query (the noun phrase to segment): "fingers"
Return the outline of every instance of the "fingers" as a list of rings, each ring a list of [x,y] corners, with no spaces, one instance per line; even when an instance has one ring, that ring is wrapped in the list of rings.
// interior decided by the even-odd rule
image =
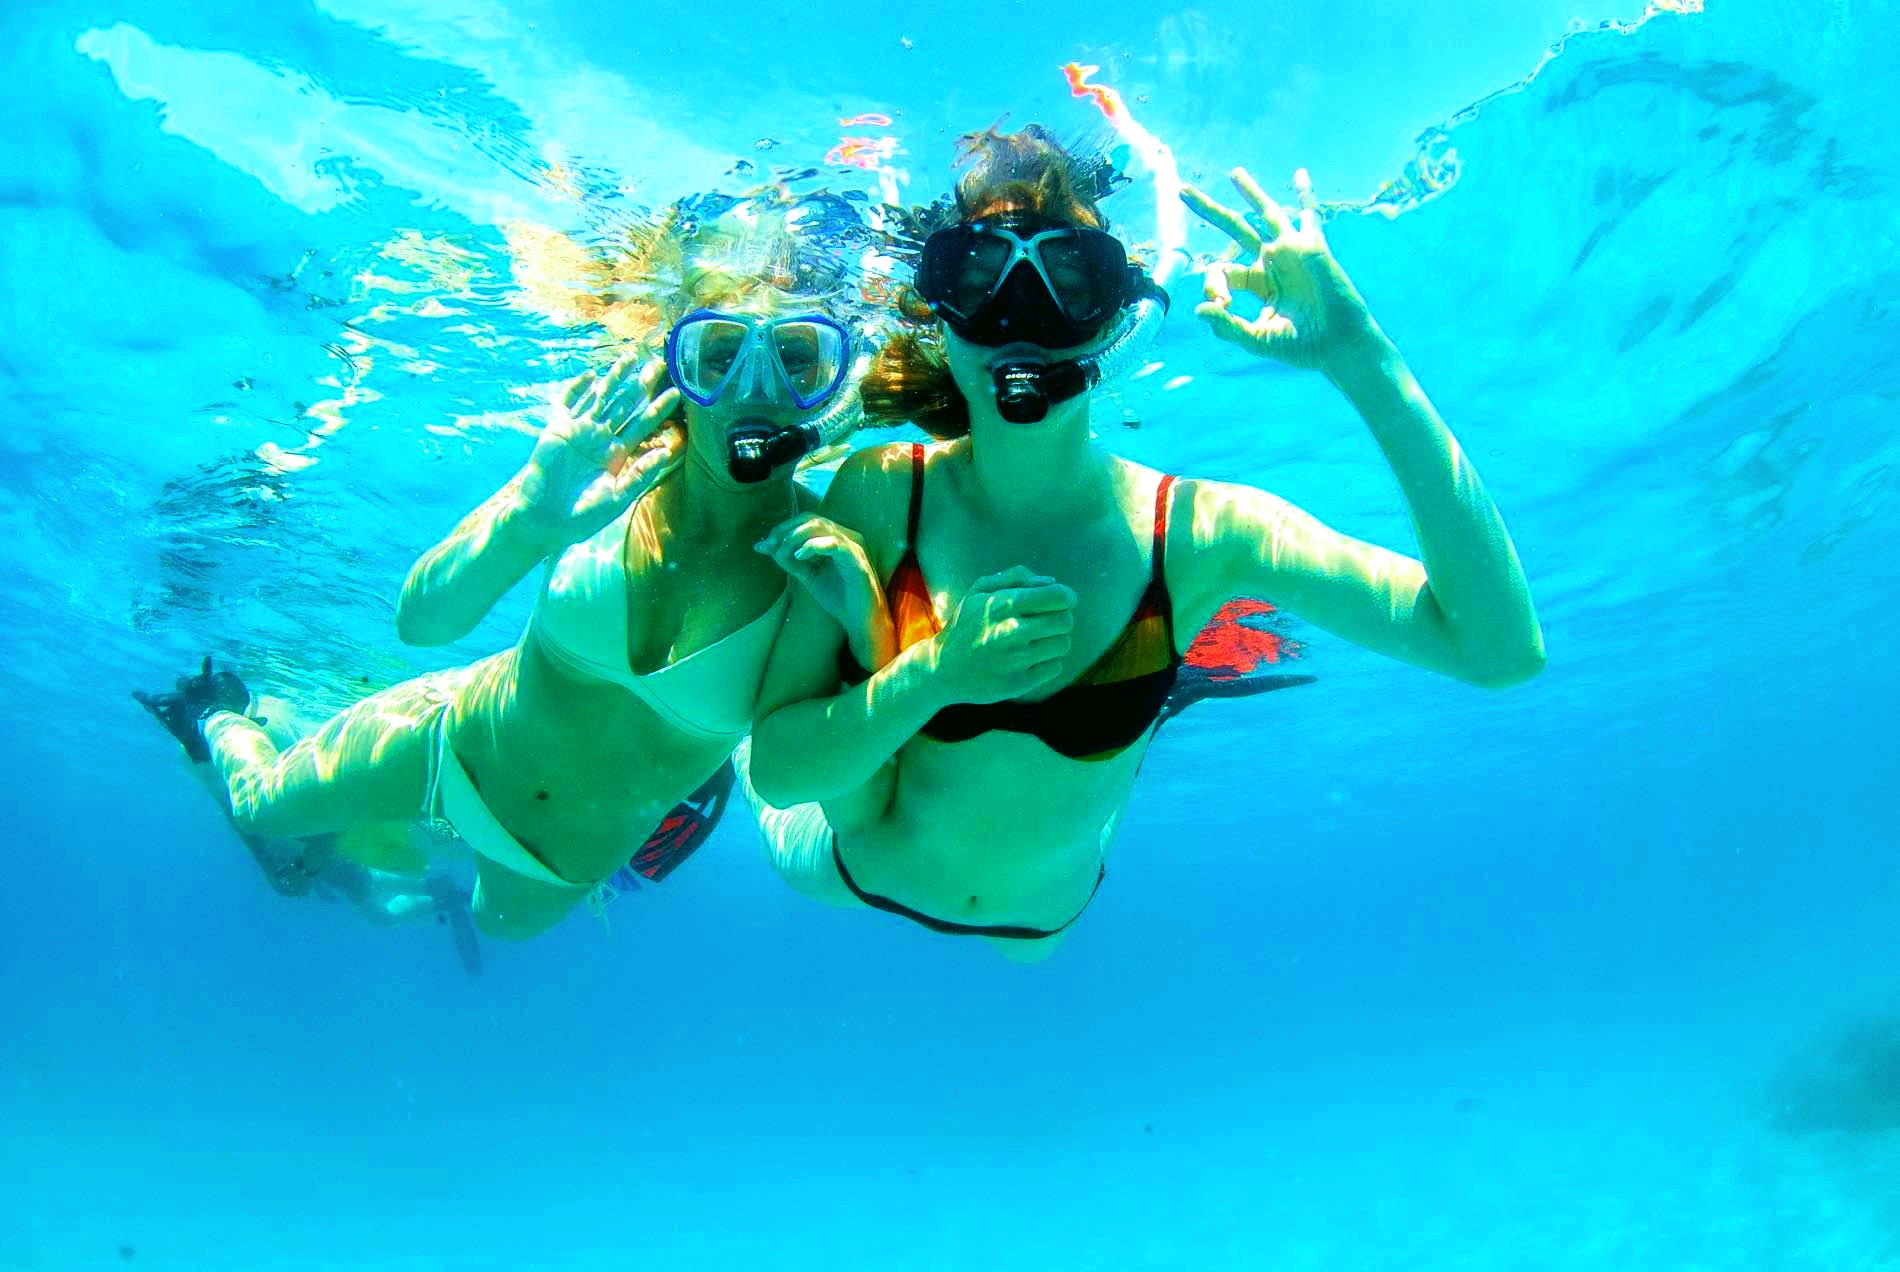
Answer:
[[[1021,652],[1022,664],[1030,667],[1047,664],[1060,667],[1071,651],[1073,636],[1063,631],[1024,642]]]
[[[808,513],[789,518],[773,528],[754,546],[757,551],[772,558],[781,569],[795,578],[810,579],[827,561],[840,570],[852,569],[868,575],[871,568],[863,553],[860,536],[820,515]]]
[[[1224,309],[1231,304],[1231,290],[1227,279],[1228,265],[1222,264],[1210,265],[1204,276],[1204,295],[1207,301]]]
[[[1034,640],[1008,644],[999,649],[1009,697],[1018,697],[1062,676],[1071,650],[1071,638],[1067,633]]]
[[[655,449],[641,453],[623,466],[614,478],[616,495],[621,501],[636,499],[676,468],[681,462],[680,456],[663,450]]]
[[[1062,674],[1064,666],[1064,655],[1058,655],[1032,664],[1024,669],[1022,678],[1024,682],[1018,690],[1018,694],[1030,692],[1059,678]]]
[[[635,497],[672,471],[683,459],[685,451],[685,438],[678,429],[668,429],[654,435],[645,444],[631,451],[615,442],[615,455],[609,459],[608,466],[612,470],[616,494],[622,498]]]
[[[657,396],[648,398],[646,389],[640,383],[631,381],[611,412],[610,427],[617,436],[644,436],[652,434],[675,416],[679,410],[680,396],[677,390],[669,386]]]
[[[1010,619],[991,627],[978,643],[993,657],[1001,659],[1005,666],[1021,667],[1048,660],[1061,660],[1067,656],[1072,642],[1072,626],[1055,615],[1039,615],[1021,619]]]
[[[755,549],[766,555],[773,555],[786,538],[810,519],[811,513],[797,513],[774,526],[754,545]]]
[[[591,393],[596,384],[596,376],[591,372],[584,372],[568,383],[560,398],[561,404],[571,412],[577,411],[581,400]]]
[[[755,546],[763,552],[774,552],[782,543],[794,539],[802,543],[815,535],[828,535],[857,544],[862,544],[862,537],[855,532],[817,513],[803,511],[785,519],[768,531]]]
[[[1050,583],[984,597],[984,630],[978,642],[1011,673],[1009,689],[1012,694],[1028,691],[1062,666],[1069,654],[1075,622],[1073,608],[1075,596],[1072,590],[1060,584]]]
[[[820,557],[850,556],[851,547],[846,540],[839,536],[831,534],[816,534],[795,548],[793,555],[799,561],[809,560]]]
[[[1233,265],[1217,265],[1209,267],[1204,276],[1204,294],[1207,302],[1224,309],[1231,307],[1234,282],[1238,281],[1240,287],[1270,305],[1278,299],[1279,287],[1270,267],[1266,265],[1237,266]]]
[[[595,419],[617,433],[627,430],[635,421],[644,418],[650,421],[646,433],[677,412],[679,399],[677,392],[669,388],[663,359],[642,360],[638,349],[623,354],[601,372],[585,372],[571,380],[558,395],[559,403],[571,417]]]
[[[1182,185],[1181,194],[1182,201],[1203,220],[1225,233],[1244,249],[1257,252],[1263,245],[1259,234],[1242,215],[1215,202],[1191,185]]]
[[[638,363],[637,353],[629,352],[616,359],[601,376],[601,395],[603,399],[610,399],[618,393],[629,374]],[[638,384],[638,377],[635,375],[633,382]]]
[[[1320,223],[1319,203],[1313,189],[1310,172],[1304,168],[1296,169],[1294,180],[1301,207],[1301,211],[1298,222],[1301,234],[1310,234],[1318,231]]]
[[[1236,167],[1231,174],[1233,183],[1254,207],[1275,240],[1293,233],[1293,224],[1284,209],[1264,191],[1245,169]]]
[[[1212,302],[1206,302],[1196,307],[1195,314],[1206,321],[1209,327],[1218,338],[1251,349],[1255,347],[1256,341],[1250,325],[1223,305]]]
[[[1032,643],[1058,637],[1067,638],[1074,630],[1074,617],[1072,609],[1052,612],[1030,613],[1004,619],[994,625],[998,637],[1009,637]]]
[[[597,398],[599,406],[598,416],[611,427],[622,426],[646,405],[649,396],[638,375],[632,373],[634,364],[630,355],[619,360],[602,376]]]
[[[782,570],[796,577],[801,577],[807,572],[799,567],[808,559],[799,555],[800,542],[789,536],[776,544],[769,553],[775,564]]]
[[[789,574],[801,575],[800,565],[813,570],[823,560],[853,560],[854,556],[850,546],[839,536],[822,532],[795,534],[785,537],[771,552],[774,562]]]
[[[1012,589],[1000,594],[992,594],[989,599],[987,613],[993,619],[1072,612],[1076,601],[1076,593],[1067,586],[1051,581],[1031,587]]]
[[[1244,320],[1222,306],[1209,302],[1196,307],[1195,314],[1204,319],[1217,337],[1256,352],[1267,352],[1272,345],[1296,338],[1297,332],[1292,321],[1269,306],[1251,321]]]
[[[664,358],[654,357],[641,366],[638,378],[640,383],[650,396],[656,394],[669,379]]]
[[[1053,579],[1035,572],[1026,566],[1016,566],[1003,571],[978,578],[969,589],[971,594],[990,593],[1019,588],[1032,588],[1055,583]]]
[[[654,400],[667,385],[668,379],[664,359],[648,358],[642,362],[641,351],[636,348],[622,355],[603,376],[602,398],[625,404],[631,409],[632,404]]]

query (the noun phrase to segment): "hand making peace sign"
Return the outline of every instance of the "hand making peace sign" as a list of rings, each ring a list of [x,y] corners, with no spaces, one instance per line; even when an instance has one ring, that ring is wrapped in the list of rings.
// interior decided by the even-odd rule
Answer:
[[[1307,170],[1301,168],[1294,176],[1302,207],[1296,219],[1268,195],[1243,168],[1234,169],[1231,180],[1255,210],[1246,216],[1211,200],[1192,185],[1182,187],[1182,200],[1201,218],[1227,234],[1252,261],[1247,264],[1216,263],[1205,274],[1205,301],[1195,309],[1220,338],[1296,367],[1326,369],[1336,359],[1363,348],[1379,332],[1363,300],[1332,255],[1321,231],[1318,207]],[[1235,284],[1261,301],[1264,308],[1255,319],[1243,319],[1230,309]]]

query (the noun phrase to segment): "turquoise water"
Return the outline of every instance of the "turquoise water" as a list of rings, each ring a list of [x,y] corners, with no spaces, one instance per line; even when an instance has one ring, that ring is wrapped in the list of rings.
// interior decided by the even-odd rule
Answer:
[[[1700,15],[1530,0],[1493,7],[1348,0],[1315,17],[1259,7],[784,11],[326,0],[312,5],[10,4],[0,22],[10,143],[0,161],[0,554],[9,880],[0,907],[0,1268],[672,1268],[1871,1269],[1900,1267],[1900,843],[1893,812],[1900,495],[1894,4],[1710,2]],[[521,462],[532,386],[577,367],[591,338],[535,313],[509,263],[507,227],[534,224],[601,239],[646,207],[770,177],[876,195],[877,175],[824,162],[843,135],[891,136],[905,200],[944,193],[953,135],[1005,116],[1082,134],[1100,123],[1056,68],[1089,62],[1210,189],[1238,162],[1281,189],[1306,164],[1326,200],[1365,200],[1423,154],[1448,188],[1329,224],[1333,246],[1478,463],[1510,522],[1544,617],[1551,668],[1526,689],[1481,695],[1302,632],[1316,688],[1197,708],[1155,744],[1098,901],[1054,961],[1027,969],[890,919],[804,904],[768,872],[740,814],[680,873],[523,947],[489,945],[473,979],[434,924],[373,930],[346,907],[278,899],[126,691],[163,683],[207,648],[234,659],[262,689],[320,706],[511,642],[527,607],[514,596],[462,648],[422,653],[394,640],[391,604],[408,562]],[[1355,534],[1410,549],[1409,524],[1367,435],[1324,386],[1209,342],[1179,308],[1156,350],[1166,365],[1104,409],[1105,442],[1157,467],[1266,485]],[[1109,207],[1137,239],[1153,219],[1139,182]]]

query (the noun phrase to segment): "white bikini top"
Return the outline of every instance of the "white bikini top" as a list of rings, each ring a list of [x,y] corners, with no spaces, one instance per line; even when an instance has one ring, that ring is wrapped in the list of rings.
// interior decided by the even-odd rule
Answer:
[[[737,738],[749,730],[768,658],[790,600],[789,586],[764,613],[720,640],[645,676],[632,673],[628,640],[627,574],[622,561],[632,507],[595,535],[566,549],[550,564],[530,625],[530,632],[550,658],[576,674],[615,683],[626,688],[672,726],[703,738]]]

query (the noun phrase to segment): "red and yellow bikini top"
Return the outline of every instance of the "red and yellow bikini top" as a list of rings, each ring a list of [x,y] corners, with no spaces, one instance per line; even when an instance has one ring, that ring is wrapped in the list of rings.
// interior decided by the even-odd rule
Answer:
[[[1158,719],[1182,663],[1174,642],[1171,603],[1165,581],[1165,547],[1172,476],[1162,476],[1156,494],[1150,580],[1131,617],[1112,646],[1074,681],[1045,699],[1033,701],[1011,700],[988,704],[954,704],[939,711],[921,730],[927,736],[946,743],[967,741],[992,730],[1029,734],[1068,758],[1085,761],[1108,760],[1140,739]],[[884,588],[900,650],[931,638],[942,630],[916,552],[923,492],[924,446],[912,445],[912,476],[905,552]],[[848,648],[840,654],[840,673],[847,684],[861,683],[869,674],[851,658]]]

